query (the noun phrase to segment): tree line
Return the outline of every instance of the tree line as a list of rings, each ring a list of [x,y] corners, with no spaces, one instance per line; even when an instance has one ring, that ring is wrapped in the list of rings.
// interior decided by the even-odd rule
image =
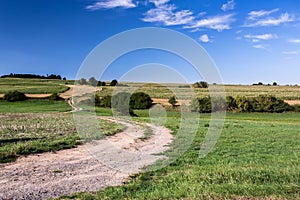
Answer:
[[[2,75],[1,78],[31,78],[46,79],[51,79],[66,80],[66,77],[62,78],[61,75],[52,74],[48,75],[48,73],[46,76],[33,74],[15,74],[11,73],[8,75]]]
[[[102,81],[99,81],[97,80],[93,77],[89,78],[88,80],[84,78],[79,79],[77,82],[77,84],[82,85],[100,86],[106,86],[106,82]],[[115,79],[113,79],[109,84],[109,86],[116,86],[118,83],[119,82]]]

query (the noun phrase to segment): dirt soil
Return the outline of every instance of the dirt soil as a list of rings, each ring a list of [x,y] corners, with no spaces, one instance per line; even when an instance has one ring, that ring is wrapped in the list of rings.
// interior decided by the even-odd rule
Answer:
[[[284,101],[290,105],[296,105],[296,104],[300,105],[300,100],[286,100]]]
[[[152,164],[157,160],[164,158],[163,156],[153,155],[153,153],[157,153],[165,151],[168,147],[166,146],[173,140],[169,130],[164,127],[156,126],[148,124],[140,124],[133,122],[118,121],[127,126],[126,130],[113,136],[107,137],[106,140],[99,140],[79,146],[77,148],[47,153],[33,155],[19,158],[15,163],[0,164],[0,199],[43,199],[57,197],[64,195],[68,195],[75,192],[94,191],[110,186],[121,185],[128,177],[131,174],[140,172],[142,167]],[[152,135],[146,139],[141,139],[144,135],[145,126],[152,130]],[[109,143],[111,148],[102,148]],[[110,117],[105,120],[115,120]],[[132,155],[127,157],[123,155]]]

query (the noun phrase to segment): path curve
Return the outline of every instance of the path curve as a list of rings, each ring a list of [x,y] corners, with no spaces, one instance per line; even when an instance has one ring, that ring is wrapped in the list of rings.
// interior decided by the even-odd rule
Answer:
[[[0,199],[41,199],[57,197],[64,195],[68,195],[75,192],[94,191],[110,186],[121,185],[128,177],[131,174],[140,172],[141,168],[154,162],[163,156],[155,156],[151,154],[164,151],[168,149],[167,145],[172,142],[172,136],[170,130],[164,127],[156,126],[147,124],[140,124],[132,122],[120,122],[126,123],[127,129],[122,132],[107,138],[112,144],[124,151],[136,153],[137,150],[142,153],[138,162],[130,163],[132,161],[127,161],[129,166],[134,166],[130,172],[121,171],[117,168],[113,168],[111,164],[107,165],[102,163],[87,151],[90,147],[91,143],[81,145],[76,148],[28,156],[19,158],[15,163],[0,164]],[[139,140],[143,132],[145,125],[149,127],[154,132],[147,140]],[[93,145],[97,144],[101,146],[101,140],[91,142]],[[115,120],[111,118],[101,118],[108,120]],[[123,165],[124,160],[121,161]]]

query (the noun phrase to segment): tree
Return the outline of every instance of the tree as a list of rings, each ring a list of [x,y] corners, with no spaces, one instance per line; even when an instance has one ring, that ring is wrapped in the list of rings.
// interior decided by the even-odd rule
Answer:
[[[168,101],[172,106],[174,108],[176,104],[178,101],[177,101],[175,96],[171,96],[173,97],[170,97]]]
[[[82,78],[77,82],[81,85],[87,85],[87,82],[85,78]]]
[[[141,92],[136,92],[135,94],[134,92],[130,98],[130,103],[129,101],[130,108],[135,109],[147,109],[151,107],[152,105],[153,100],[151,98],[148,94]]]
[[[111,81],[110,86],[116,86],[118,83],[119,82],[115,79]]]
[[[276,86],[279,85],[275,82],[274,81],[272,85],[274,86]]]
[[[98,82],[94,77],[91,77],[90,79],[89,77],[88,84],[92,86],[97,86]]]

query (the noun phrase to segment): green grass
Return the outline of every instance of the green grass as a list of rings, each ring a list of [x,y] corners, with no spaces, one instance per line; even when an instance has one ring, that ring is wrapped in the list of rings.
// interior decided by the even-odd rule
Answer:
[[[73,119],[72,113],[22,113],[0,113],[0,163],[9,162],[13,161],[20,156],[51,151],[57,151],[63,149],[75,147],[77,145],[82,143],[86,140],[96,139],[98,138],[80,138],[76,131],[75,125]],[[99,122],[101,129],[105,135],[111,135],[121,131],[125,127],[106,120],[99,120]]]
[[[6,93],[10,91],[16,90],[20,92],[32,94],[40,94],[57,93],[66,91],[69,88],[64,84],[67,83],[72,84],[72,81],[55,80],[49,79],[50,80],[44,79],[31,79],[11,78],[0,78],[0,94]]]
[[[194,141],[187,151],[183,155],[170,165],[160,170],[134,175],[123,186],[109,187],[96,193],[81,193],[63,198],[70,199],[76,198],[81,199],[235,199],[259,198],[300,199],[300,131],[300,113],[283,113],[279,114],[259,113],[228,113],[222,134],[215,148],[205,158],[199,159],[199,150],[203,139],[208,127],[204,126],[209,122],[210,114],[202,114],[200,126]],[[179,113],[170,113],[166,125],[176,133],[179,121]],[[148,111],[139,111],[140,115],[146,116]],[[139,120],[147,121],[149,119],[143,118]]]
[[[23,101],[11,102],[3,101],[5,100],[0,100],[0,113],[36,113],[55,112],[66,112],[71,110],[71,108],[66,101],[53,101],[46,99],[30,99]]]

